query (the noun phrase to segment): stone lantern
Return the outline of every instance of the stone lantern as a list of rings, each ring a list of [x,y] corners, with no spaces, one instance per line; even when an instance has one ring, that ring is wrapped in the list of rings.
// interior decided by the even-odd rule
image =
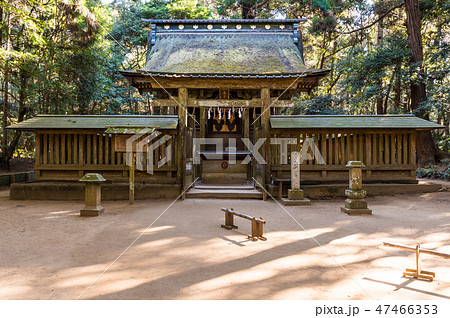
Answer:
[[[349,189],[345,190],[345,194],[347,198],[345,201],[345,206],[341,207],[341,211],[346,213],[350,215],[367,214],[372,214],[372,210],[367,208],[367,203],[365,200],[366,195],[367,195],[366,191],[362,189],[362,168],[365,168],[365,165],[360,161],[349,161],[346,166],[349,170]]]
[[[103,176],[97,173],[88,173],[82,177],[78,182],[85,182],[85,206],[80,212],[80,216],[97,216],[105,210],[101,205],[101,183],[106,181]]]

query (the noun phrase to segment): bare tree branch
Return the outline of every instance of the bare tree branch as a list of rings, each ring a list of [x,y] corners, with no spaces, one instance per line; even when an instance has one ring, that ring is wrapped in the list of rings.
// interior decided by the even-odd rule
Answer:
[[[335,32],[341,34],[350,34],[361,31],[367,29],[371,27],[377,23],[390,13],[396,9],[397,9],[403,6],[404,4],[403,0],[402,2],[391,8],[381,15],[379,15],[377,19],[371,23],[365,26],[354,30],[348,31],[344,31],[332,30],[332,32]]]

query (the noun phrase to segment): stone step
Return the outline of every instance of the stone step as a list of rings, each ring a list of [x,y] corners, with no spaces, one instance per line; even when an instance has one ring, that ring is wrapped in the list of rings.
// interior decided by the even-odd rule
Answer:
[[[251,190],[221,189],[201,189],[193,188],[186,193],[186,198],[205,198],[228,199],[263,199],[263,194],[255,189]]]
[[[237,184],[222,184],[206,183],[200,182],[202,183],[197,183],[194,188],[196,189],[203,190],[254,190],[254,186],[249,183]]]

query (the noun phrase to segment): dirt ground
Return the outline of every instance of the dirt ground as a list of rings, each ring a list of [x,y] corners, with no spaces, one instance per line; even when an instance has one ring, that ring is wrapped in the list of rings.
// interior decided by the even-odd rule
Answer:
[[[0,299],[76,299],[84,292],[81,299],[384,299],[450,299],[450,260],[427,255],[423,255],[423,269],[436,272],[436,281],[426,282],[401,277],[405,267],[414,267],[414,253],[383,247],[383,241],[413,246],[417,242],[422,242],[422,247],[450,253],[450,192],[439,192],[415,196],[377,197],[368,199],[369,207],[373,209],[373,216],[349,216],[339,211],[343,200],[312,201],[312,207],[286,207],[287,212],[274,201],[191,199],[174,203],[167,201],[138,201],[131,207],[125,202],[104,202],[105,213],[98,217],[90,218],[78,217],[83,202],[9,201],[7,189],[0,192]],[[264,228],[268,241],[250,242],[245,236],[250,232],[250,221],[237,219],[238,230],[228,231],[220,227],[224,220],[222,205],[255,216],[262,216],[267,222]],[[136,240],[140,237],[119,259],[120,254]]]

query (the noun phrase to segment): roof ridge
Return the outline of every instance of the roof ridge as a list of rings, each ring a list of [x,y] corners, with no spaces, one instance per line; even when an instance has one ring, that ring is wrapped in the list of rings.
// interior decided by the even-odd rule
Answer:
[[[248,24],[257,23],[295,23],[307,21],[307,18],[300,18],[296,19],[140,19],[144,22],[148,22],[156,24],[160,24],[183,23],[226,23],[224,24],[233,23],[250,23]]]

